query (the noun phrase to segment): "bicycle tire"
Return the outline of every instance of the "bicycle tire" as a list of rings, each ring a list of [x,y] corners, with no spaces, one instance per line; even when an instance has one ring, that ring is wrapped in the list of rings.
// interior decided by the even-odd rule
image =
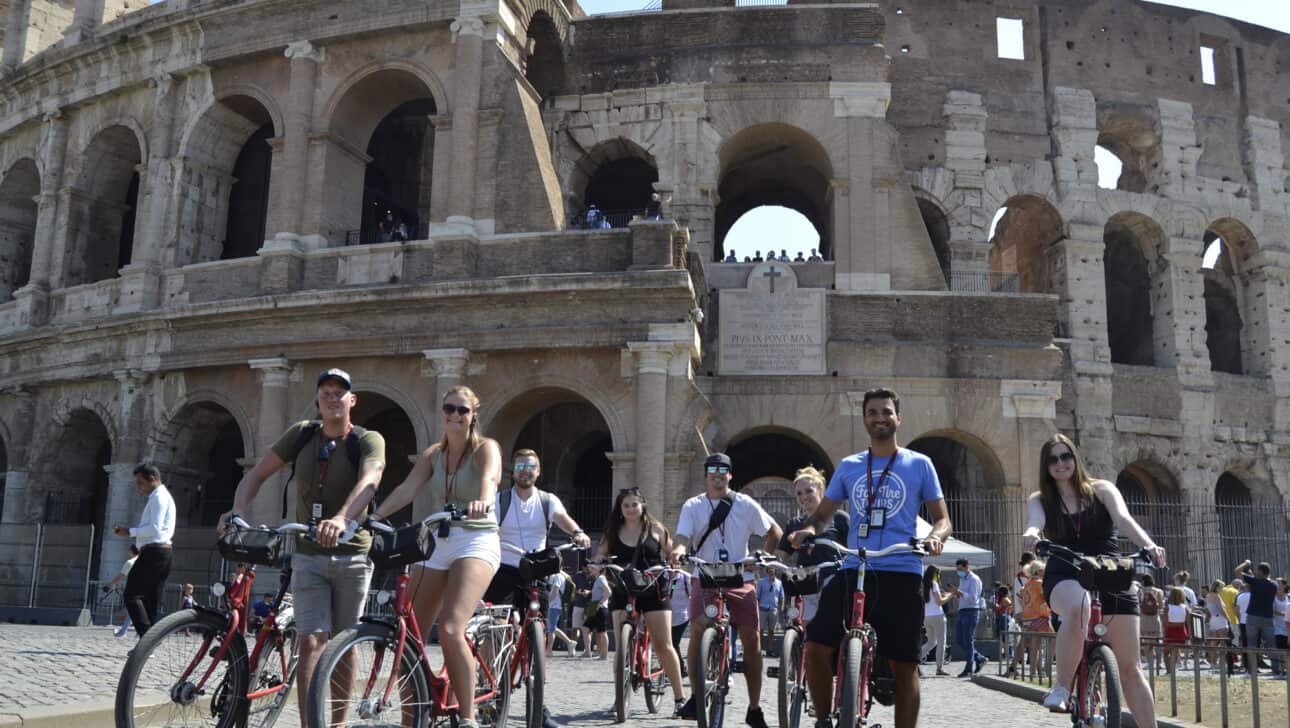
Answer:
[[[389,679],[391,666],[387,654],[396,644],[397,634],[396,629],[386,624],[362,623],[345,630],[329,641],[319,658],[309,686],[306,723],[309,728],[325,728],[331,724],[333,677],[342,658],[351,654],[357,662],[351,686],[371,684],[378,696],[382,695]],[[351,713],[368,714],[367,720],[380,721],[382,714],[390,715],[388,726],[400,726],[408,723],[419,726],[427,724],[433,712],[426,666],[413,640],[409,637],[399,658],[400,678],[398,685],[391,692],[391,698],[399,701],[400,705],[391,715],[391,706],[373,704],[370,698],[360,698],[356,706],[352,692],[344,699]],[[364,660],[370,648],[373,657],[379,655],[382,660]]]
[[[839,699],[839,719],[836,728],[856,728],[863,713],[862,703],[864,699],[864,664],[868,656],[862,638],[858,636],[849,636],[843,646],[841,672],[842,683]]]
[[[614,700],[615,722],[621,723],[626,721],[628,713],[630,696],[632,691],[632,663],[634,644],[634,628],[630,621],[624,621],[618,632],[614,665],[614,684],[615,696]]]
[[[208,659],[224,638],[227,627],[227,616],[189,609],[175,612],[156,622],[139,641],[123,667],[115,698],[115,720],[118,728],[146,728],[157,725],[211,726],[215,728],[229,728],[239,723],[243,713],[248,681],[246,644],[238,631],[234,633],[222,659],[215,667],[201,692],[189,679],[180,684],[175,679],[201,654],[189,676],[201,678],[211,666]]]
[[[1081,711],[1086,722],[1100,715],[1104,718],[1102,725],[1106,728],[1120,728],[1121,723],[1120,688],[1118,665],[1117,660],[1108,645],[1100,644],[1090,649],[1086,656],[1086,666],[1083,683],[1078,697]]]
[[[290,697],[296,672],[299,654],[299,643],[297,630],[293,621],[275,629],[281,636],[281,646],[266,646],[266,650],[260,657],[260,666],[253,685],[247,692],[271,687],[274,679],[287,688],[275,694],[258,706],[254,702],[248,707],[247,725],[251,728],[271,728],[276,722]],[[286,659],[286,676],[278,676],[280,661],[274,661],[279,654],[279,649]]]
[[[803,671],[804,665],[804,642],[798,629],[790,628],[785,631],[782,639],[778,677],[778,714],[780,728],[800,728],[806,694]]]
[[[542,728],[544,720],[543,708],[545,679],[545,633],[542,620],[534,620],[527,623],[528,659],[525,666],[523,680],[525,687],[525,712],[527,728]]]
[[[510,706],[512,681],[508,671],[515,649],[512,644],[501,651],[493,663],[502,667],[497,670],[496,681],[496,694],[492,699],[484,701],[476,705],[476,721],[480,728],[505,728],[508,721]],[[478,681],[476,687],[477,694],[481,687]]]
[[[727,647],[718,630],[710,626],[703,631],[699,649],[699,658],[700,674],[694,677],[695,706],[698,728],[722,728],[724,717],[725,698],[723,686],[728,684],[728,674],[724,674],[723,665],[728,669],[728,661],[724,660],[723,652]]]
[[[663,693],[663,677],[661,673],[661,661],[653,649],[648,628],[646,624],[637,635],[637,639],[643,642],[642,650],[644,657],[643,663],[646,671],[644,675],[638,675],[638,684],[642,690],[644,696],[647,712],[655,715],[659,710],[658,699]],[[652,678],[647,676],[656,675]]]

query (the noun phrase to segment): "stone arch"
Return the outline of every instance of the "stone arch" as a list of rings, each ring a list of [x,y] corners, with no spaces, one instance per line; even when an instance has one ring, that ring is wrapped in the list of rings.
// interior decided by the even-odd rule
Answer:
[[[91,573],[98,573],[104,539],[98,536],[108,526],[109,478],[107,467],[112,464],[116,453],[115,442],[109,421],[101,416],[97,407],[75,406],[56,414],[54,421],[56,428],[48,440],[40,457],[34,461],[27,500],[27,519],[46,524],[85,524],[94,526],[96,534],[91,552]]]
[[[10,166],[0,180],[0,302],[12,298],[13,293],[28,282],[30,275],[38,206],[35,198],[40,194],[41,177],[36,163],[31,157],[23,157]]]
[[[1175,354],[1167,317],[1157,314],[1156,297],[1164,272],[1159,260],[1166,243],[1166,236],[1160,225],[1153,219],[1139,212],[1122,212],[1110,217],[1104,228],[1104,274],[1108,335],[1113,363],[1147,366],[1159,365],[1173,360]]]
[[[408,408],[404,402],[380,392],[377,387],[363,386],[356,389],[357,402],[352,411],[352,420],[355,425],[376,431],[384,438],[386,461],[375,502],[379,503],[405,479],[412,469],[413,460],[428,444],[423,422],[421,428],[417,427],[419,417],[414,416],[417,410]],[[396,522],[410,521],[413,509],[411,504],[401,512],[393,515]],[[390,392],[391,388],[379,387]]]
[[[547,10],[536,10],[526,25],[527,35],[524,63],[525,77],[543,99],[561,92],[565,85],[565,56],[564,39],[553,16]]]
[[[607,424],[615,448],[627,450],[636,445],[629,439],[627,427],[620,410],[611,394],[589,376],[581,378],[573,374],[548,370],[534,373],[530,376],[511,379],[502,387],[485,394],[481,392],[483,415],[481,419],[484,434],[496,438],[495,428],[503,425],[499,419],[501,408],[513,402],[520,402],[530,391],[565,390],[577,398],[584,399],[594,407],[599,415]],[[504,448],[505,443],[498,439]]]
[[[266,239],[272,159],[271,141],[282,129],[278,110],[264,103],[259,95],[230,93],[226,91],[195,117],[186,129],[180,145],[176,208],[178,247],[172,254],[176,265],[253,256]]]
[[[1141,106],[1117,102],[1102,102],[1097,105],[1098,144],[1118,158],[1122,164],[1121,173],[1116,185],[1117,190],[1130,192],[1156,194],[1159,189],[1162,158],[1162,147],[1157,108],[1147,106]]]
[[[323,118],[328,130],[325,158],[326,180],[321,211],[325,228],[348,242],[383,242],[399,239],[417,239],[430,220],[435,135],[430,118],[449,113],[441,84],[434,74],[419,65],[403,62],[372,63],[350,75],[334,92]]]
[[[924,226],[927,232],[947,287],[953,290],[952,277],[952,252],[950,244],[951,233],[950,228],[950,218],[943,205],[931,193],[915,187],[913,191]]]
[[[1260,246],[1256,237],[1244,223],[1232,217],[1224,217],[1216,220],[1207,227],[1203,241],[1205,250],[1217,243],[1221,248],[1214,267],[1202,269],[1206,315],[1206,335],[1212,370],[1236,374],[1261,374],[1267,371],[1267,352],[1269,336],[1266,308],[1261,299],[1259,268],[1262,262]]]
[[[391,405],[396,407],[406,414],[412,427],[415,438],[416,452],[423,450],[432,444],[429,424],[426,419],[426,413],[423,407],[419,406],[416,398],[400,388],[381,382],[365,382],[355,390],[360,395],[358,407],[363,407],[362,393],[374,393],[387,400]],[[437,408],[438,402],[432,403]]]
[[[827,481],[834,469],[832,460],[824,449],[812,438],[801,431],[779,426],[759,426],[743,430],[728,440],[723,449],[732,461],[732,488],[740,489],[755,481],[766,478],[777,478],[790,482],[797,469],[811,465],[823,471]]]
[[[989,290],[997,290],[1027,293],[1055,293],[1057,289],[1051,246],[1066,237],[1065,224],[1057,208],[1040,195],[1024,193],[1009,198],[1000,208],[1004,212],[994,229],[989,256],[991,278]]]
[[[182,405],[176,408],[160,427],[150,443],[151,456],[162,470],[164,479],[176,502],[177,521],[180,525],[201,526],[215,525],[220,514],[231,508],[235,491],[244,471],[244,464],[254,451],[251,437],[244,420],[240,421],[236,414],[219,403],[190,394]]]
[[[276,132],[285,128],[281,108],[277,100],[273,95],[257,85],[248,83],[234,83],[220,86],[215,95],[216,101],[236,109],[241,102],[229,102],[238,97],[244,97],[257,103],[269,116],[269,121]]]
[[[655,156],[633,140],[621,137],[615,137],[597,144],[578,159],[571,176],[571,207],[575,212],[571,219],[575,227],[597,226],[599,218],[585,214],[594,203],[609,226],[624,227],[635,215],[643,215],[651,200],[651,195],[659,178],[659,169]]]
[[[719,174],[718,191],[719,202],[715,212],[714,261],[724,259],[724,238],[736,221],[746,212],[765,205],[777,205],[796,210],[807,217],[820,235],[820,252],[826,260],[832,260],[832,219],[834,166],[827,151],[815,136],[798,127],[782,123],[764,123],[744,128],[723,141],[718,151]]]
[[[104,426],[108,432],[108,436],[114,449],[122,447],[121,431],[115,417],[109,408],[98,400],[87,397],[82,397],[78,399],[61,399],[56,401],[51,412],[51,424],[58,428],[65,428],[78,410],[86,410],[93,414]]]
[[[551,21],[561,43],[567,42],[570,29],[570,16],[566,7],[558,0],[518,0],[520,8],[519,16],[522,21],[522,27],[528,28],[532,24],[534,17],[540,13],[546,15]]]
[[[994,450],[985,440],[973,434],[953,428],[942,428],[926,431],[910,441],[909,448],[921,452],[932,459],[942,484],[942,489],[947,499],[954,495],[970,497],[999,492],[1007,484],[1005,470]]]
[[[77,171],[71,176],[73,188],[67,219],[67,236],[70,250],[65,258],[62,285],[69,286],[109,279],[131,261],[136,229],[136,219],[143,181],[140,172],[146,168],[146,146],[141,129],[127,120],[105,126],[93,136],[77,157]]]
[[[1223,567],[1228,568],[1246,558],[1273,561],[1284,560],[1284,555],[1267,553],[1266,534],[1283,532],[1286,528],[1283,499],[1271,484],[1252,477],[1249,471],[1236,467],[1225,470],[1214,482],[1213,503],[1217,518]]]
[[[201,403],[208,403],[223,409],[231,415],[242,435],[242,445],[246,453],[256,452],[255,441],[254,422],[244,405],[235,397],[218,390],[203,388],[188,391],[183,398],[166,409],[160,420],[161,424],[152,433],[146,446],[146,458],[157,460],[177,435],[177,429],[185,411]]]

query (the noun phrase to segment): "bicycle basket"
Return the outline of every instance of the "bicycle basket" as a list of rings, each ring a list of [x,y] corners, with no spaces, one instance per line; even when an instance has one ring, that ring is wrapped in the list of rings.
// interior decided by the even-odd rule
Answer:
[[[521,557],[519,565],[520,578],[525,582],[532,582],[544,579],[559,572],[561,567],[560,554],[549,548],[542,551],[529,553]]]
[[[732,589],[742,587],[744,583],[742,572],[738,564],[726,563],[704,564],[698,567],[701,587],[705,589]]]
[[[800,577],[794,575],[784,579],[782,583],[785,595],[789,597],[805,596],[819,593],[821,588],[819,571],[815,571]]]
[[[1128,591],[1131,587],[1135,573],[1133,560],[1129,558],[1117,558],[1105,556],[1084,556],[1079,562],[1078,582],[1086,589],[1109,593]]]
[[[374,532],[372,546],[369,556],[376,567],[382,569],[397,569],[429,559],[434,550],[433,527],[423,523],[418,523],[398,529],[392,533]]]
[[[230,528],[217,540],[217,548],[224,560],[271,567],[280,566],[288,556],[284,537],[271,530]]]

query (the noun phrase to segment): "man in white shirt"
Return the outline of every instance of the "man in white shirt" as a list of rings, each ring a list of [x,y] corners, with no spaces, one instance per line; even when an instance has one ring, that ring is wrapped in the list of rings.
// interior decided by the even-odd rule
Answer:
[[[959,580],[953,596],[957,597],[958,613],[955,626],[955,643],[963,649],[966,656],[965,666],[958,677],[964,677],[980,670],[987,658],[976,650],[974,635],[979,620],[982,589],[982,581],[972,570],[967,559],[961,558],[956,561],[956,570]]]
[[[781,526],[752,498],[731,490],[731,460],[724,453],[714,453],[705,459],[705,492],[689,499],[683,504],[674,540],[673,558],[678,559],[690,552],[704,561],[738,563],[747,558],[749,541],[752,536],[765,537],[763,550],[772,554],[782,538]],[[753,584],[745,577],[745,583],[740,589],[724,590],[730,617],[744,646],[745,667],[744,672],[749,698],[746,722],[754,728],[767,728],[759,702],[763,671],[758,629],[759,625],[758,605]],[[716,602],[717,590],[701,589],[697,569],[691,581],[691,599],[690,603],[691,633],[687,656],[690,676],[699,674],[699,637],[709,621],[705,615],[705,605]],[[701,707],[696,704],[693,695],[680,712],[683,719],[693,719]],[[714,515],[720,509],[727,514],[714,525]]]
[[[114,526],[115,535],[134,538],[139,555],[127,578],[123,598],[128,613],[138,635],[142,637],[157,619],[158,611],[172,563],[172,541],[175,530],[176,508],[172,496],[162,483],[159,468],[149,463],[141,463],[133,469],[133,476],[137,487],[148,499],[139,523],[136,527]]]

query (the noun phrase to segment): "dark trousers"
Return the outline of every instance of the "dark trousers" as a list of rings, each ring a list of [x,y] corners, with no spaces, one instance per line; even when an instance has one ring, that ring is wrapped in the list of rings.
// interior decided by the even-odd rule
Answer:
[[[158,611],[172,564],[172,549],[168,548],[145,547],[141,552],[127,578],[123,596],[125,605],[138,635],[143,636],[157,619]]]

